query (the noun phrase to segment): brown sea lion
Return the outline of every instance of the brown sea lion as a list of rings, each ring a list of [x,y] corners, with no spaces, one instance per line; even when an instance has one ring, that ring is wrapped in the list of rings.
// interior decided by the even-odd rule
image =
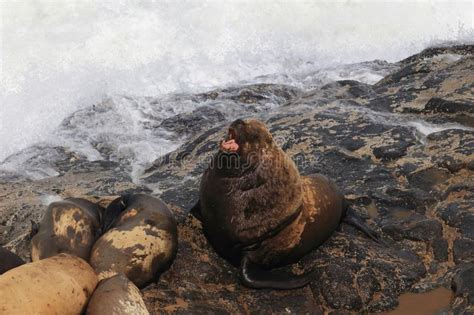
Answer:
[[[101,281],[92,296],[87,307],[86,315],[126,315],[130,314],[139,315],[148,315],[149,313],[143,300],[139,290],[131,281],[121,274]]]
[[[25,263],[19,256],[8,250],[0,246],[0,275],[6,272],[11,269],[15,268]]]
[[[309,282],[310,274],[289,276],[274,272],[268,269],[296,262],[304,255],[324,242],[338,226],[346,212],[343,196],[332,182],[322,175],[316,175],[301,177],[293,161],[277,146],[265,125],[257,120],[237,120],[230,125],[227,137],[222,143],[211,164],[203,175],[200,188],[200,202],[191,210],[202,222],[205,235],[218,253],[236,265],[240,264],[240,274],[243,284],[250,287],[259,288],[289,289],[303,286]],[[375,234],[358,219],[347,220],[374,238]]]
[[[103,221],[103,230],[107,230],[94,244],[91,255],[90,262],[101,279],[105,279],[120,273],[125,275],[140,288],[156,279],[160,272],[168,267],[176,255],[177,247],[177,223],[169,208],[161,200],[142,194],[128,195],[116,199],[106,209]]]
[[[97,284],[98,280],[91,266],[79,257],[66,254],[61,254],[53,257],[22,265],[7,272],[0,276],[0,314],[81,314],[85,308],[89,299]]]
[[[67,198],[65,200],[51,203],[47,209],[45,214],[39,226],[38,231],[32,238],[31,242],[32,246],[32,260],[35,261],[46,258],[51,257],[60,253],[66,253],[78,256],[86,260],[89,258],[92,247],[97,238],[100,234],[100,220],[103,210],[103,208],[87,200],[79,198]]]

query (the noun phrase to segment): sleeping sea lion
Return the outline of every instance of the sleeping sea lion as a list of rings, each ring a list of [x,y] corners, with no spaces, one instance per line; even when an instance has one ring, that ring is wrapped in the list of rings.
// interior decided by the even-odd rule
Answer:
[[[126,315],[130,314],[139,315],[148,315],[149,313],[138,288],[121,273],[110,278],[101,281],[94,292],[88,304],[86,314],[89,315]]]
[[[78,198],[68,198],[61,201],[51,203],[48,207],[35,235],[31,238],[32,250],[31,255],[33,261],[51,257],[60,253],[66,253],[78,256],[86,260],[89,258],[91,249],[93,245],[100,233],[100,220],[103,210],[103,208],[94,203],[84,199]]]
[[[344,198],[334,183],[322,175],[300,176],[295,164],[273,140],[272,136],[264,124],[256,120],[236,120],[231,124],[226,138],[221,144],[220,148],[202,177],[200,188],[200,200],[191,211],[202,221],[204,233],[217,252],[235,265],[240,265],[240,276],[244,285],[255,288],[291,289],[306,285],[310,280],[310,274],[288,276],[269,269],[296,262],[304,255],[324,242],[338,226],[346,213]],[[377,235],[356,218],[347,221],[355,225],[375,239]]]
[[[161,200],[142,194],[128,195],[116,199],[106,208],[102,228],[105,232],[93,246],[90,262],[101,279],[105,279],[120,273],[124,274],[136,285],[140,288],[155,280],[159,273],[168,267],[174,259],[177,249],[177,223],[169,208]]]
[[[81,258],[67,254],[61,254],[20,266],[0,275],[0,314],[37,314],[41,315],[58,314],[82,314],[92,293],[97,285],[98,279],[91,266]]]

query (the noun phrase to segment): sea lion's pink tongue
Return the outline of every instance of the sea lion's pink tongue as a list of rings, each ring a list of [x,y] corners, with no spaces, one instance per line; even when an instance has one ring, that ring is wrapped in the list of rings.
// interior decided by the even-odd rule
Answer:
[[[239,146],[233,139],[228,141],[223,141],[221,144],[221,148],[224,150],[232,152],[234,152],[238,151]]]

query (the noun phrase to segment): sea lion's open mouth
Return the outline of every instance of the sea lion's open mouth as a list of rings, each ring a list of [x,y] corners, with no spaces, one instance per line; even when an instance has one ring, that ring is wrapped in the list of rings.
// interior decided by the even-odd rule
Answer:
[[[237,142],[237,133],[234,128],[229,128],[228,134],[225,140],[222,141],[221,145],[221,149],[224,151],[233,152],[237,152],[239,148],[239,146]]]

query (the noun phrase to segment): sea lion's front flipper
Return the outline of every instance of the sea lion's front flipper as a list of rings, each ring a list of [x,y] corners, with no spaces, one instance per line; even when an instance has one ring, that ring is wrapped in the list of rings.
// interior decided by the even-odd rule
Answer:
[[[196,204],[193,206],[189,212],[192,215],[197,219],[202,222],[202,218],[201,209],[200,200],[198,200]]]
[[[275,289],[284,290],[300,288],[308,284],[311,280],[312,272],[301,275],[293,275],[281,273],[274,271],[262,269],[261,267],[256,264],[252,263],[248,257],[244,255],[241,262],[240,271],[240,278],[243,284],[248,287],[258,289]]]
[[[104,212],[101,225],[101,230],[99,234],[103,234],[111,228],[119,216],[127,207],[127,201],[130,195],[126,195],[119,197],[112,201],[107,207]]]

